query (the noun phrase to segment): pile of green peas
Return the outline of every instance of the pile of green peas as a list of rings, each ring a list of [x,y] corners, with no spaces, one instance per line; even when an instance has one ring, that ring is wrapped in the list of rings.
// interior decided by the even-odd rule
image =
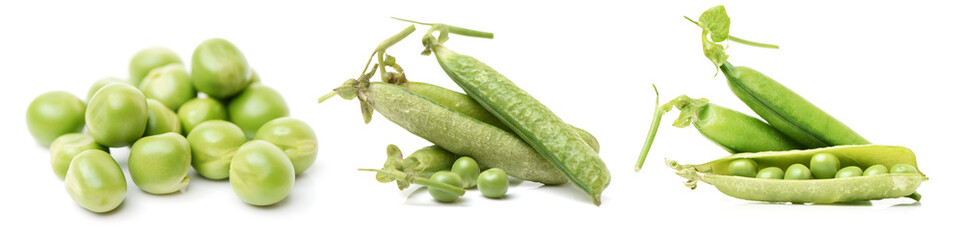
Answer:
[[[830,153],[817,153],[812,156],[809,163],[809,167],[799,163],[789,166],[785,171],[778,167],[769,167],[760,169],[755,161],[751,159],[738,159],[730,162],[727,168],[727,174],[733,176],[739,176],[752,178],[769,179],[803,180],[814,179],[825,179],[844,178],[864,176],[870,176],[891,173],[905,173],[920,174],[914,166],[907,164],[895,164],[889,168],[881,164],[872,165],[863,170],[858,166],[848,166],[841,168],[840,160],[834,155]]]
[[[317,138],[312,128],[304,122],[290,117],[286,102],[277,91],[261,83],[259,76],[249,65],[240,50],[228,40],[215,38],[204,41],[193,51],[191,66],[186,66],[175,52],[165,47],[152,47],[141,50],[132,57],[129,67],[130,80],[110,77],[98,80],[90,86],[85,101],[65,91],[48,92],[36,97],[28,107],[26,116],[29,132],[39,144],[50,149],[52,170],[63,180],[67,191],[76,203],[93,212],[107,212],[117,208],[124,200],[127,190],[127,180],[117,162],[110,154],[110,148],[129,147],[128,168],[131,180],[142,191],[152,194],[168,194],[182,191],[189,183],[191,169],[207,179],[228,179],[237,196],[247,203],[260,206],[275,204],[287,197],[293,186],[295,176],[307,170],[317,157]]]
[[[456,160],[450,171],[440,171],[435,173],[430,177],[429,181],[437,184],[442,184],[469,189],[475,187],[486,197],[496,199],[504,197],[507,192],[509,185],[509,181],[507,173],[503,170],[498,168],[492,168],[482,172],[477,162],[472,157],[464,156]],[[455,202],[463,194],[457,194],[442,188],[429,185],[428,190],[430,194],[436,201],[443,202]]]

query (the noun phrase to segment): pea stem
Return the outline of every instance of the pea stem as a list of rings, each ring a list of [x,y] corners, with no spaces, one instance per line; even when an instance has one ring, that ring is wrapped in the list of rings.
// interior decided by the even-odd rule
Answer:
[[[397,179],[403,179],[413,183],[436,188],[453,193],[460,195],[464,195],[465,191],[461,186],[455,186],[443,183],[431,181],[427,178],[394,170],[365,169],[357,169],[360,171],[366,171],[382,173],[390,175]]]
[[[773,49],[779,49],[778,45],[762,43],[751,41],[736,37],[737,36],[730,35],[728,38],[729,40],[746,45],[757,47]]]
[[[664,113],[661,109],[659,103],[659,95],[658,90],[654,83],[653,86],[656,96],[655,108],[653,118],[645,142],[635,166],[635,172],[639,172],[647,156],[653,142],[655,136],[657,132],[661,118]]]
[[[327,94],[323,95],[322,97],[318,98],[317,103],[319,103],[319,104],[329,99],[337,94],[335,91],[332,91]]]
[[[411,25],[406,28],[402,30],[402,31],[383,41],[378,45],[371,55],[363,70],[362,74],[365,74],[368,70],[373,58],[377,55],[381,56],[380,57],[380,61],[384,54],[387,49],[400,41],[408,36],[416,30],[414,25]]]
[[[912,199],[916,201],[920,201],[921,197],[921,195],[919,193],[915,192],[910,195],[906,196],[907,197]]]

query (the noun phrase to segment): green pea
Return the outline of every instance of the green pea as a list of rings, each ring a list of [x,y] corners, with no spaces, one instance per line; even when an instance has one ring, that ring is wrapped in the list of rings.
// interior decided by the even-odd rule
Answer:
[[[919,173],[915,167],[909,164],[905,164],[901,163],[902,164],[896,164],[892,166],[889,172],[892,173],[908,173],[917,174]]]
[[[792,180],[800,180],[813,179],[812,175],[811,170],[802,164],[794,164],[788,167],[783,179]]]
[[[208,98],[196,98],[187,102],[180,107],[177,112],[178,117],[181,123],[181,126],[185,134],[189,134],[194,128],[205,121],[214,120],[227,120],[227,111],[223,104],[214,99]]]
[[[304,122],[294,118],[288,117],[282,117],[268,122],[259,128],[254,136],[253,140],[263,140],[271,143],[282,149],[291,161],[294,167],[296,175],[302,173],[312,165],[316,158],[318,153],[318,140],[312,128]]]
[[[83,207],[91,211],[100,213],[111,211],[120,205],[123,201],[125,197],[127,189],[126,180],[120,167],[108,153],[100,150],[91,149],[83,151],[72,159],[65,177],[65,187],[68,193],[74,201]]]
[[[738,159],[730,162],[727,169],[728,175],[734,176],[753,177],[757,176],[757,170],[758,166],[757,166],[756,162],[750,159],[744,159]]]
[[[294,169],[291,162],[281,150],[272,144],[262,140],[253,140],[241,146],[233,158],[231,163],[229,180],[236,195],[248,204],[262,206],[274,204],[286,198],[293,187],[295,179]]]
[[[177,133],[169,132],[163,134],[141,138],[131,148],[128,163],[128,169],[135,185],[146,192],[154,194],[166,194],[178,191],[186,186],[191,178],[187,177],[191,167],[191,148],[187,140]]]
[[[289,112],[286,103],[280,94],[274,90],[266,86],[260,84],[256,84],[244,90],[229,103],[228,108],[229,119],[240,127],[248,137],[253,137],[257,130],[265,123],[280,117],[288,116]]]
[[[103,78],[96,81],[92,84],[88,91],[87,97],[86,100],[89,101],[96,92],[105,86],[111,83],[116,83],[129,84],[131,83],[127,81],[119,78],[113,77],[106,77],[108,78]]]
[[[483,172],[479,175],[477,180],[478,188],[483,196],[490,198],[501,198],[506,194],[509,184],[509,180],[506,172],[498,168],[492,168]]]
[[[887,167],[881,164],[877,164],[869,167],[864,171],[863,176],[870,176],[882,174],[886,174],[889,171]]]
[[[196,89],[214,98],[225,99],[233,96],[245,89],[250,84],[251,76],[251,72],[247,62],[241,51],[231,43],[224,39],[214,38],[202,42],[195,50],[192,57],[191,81]]]
[[[191,164],[196,171],[202,176],[206,178],[215,180],[228,178],[229,174],[229,169],[235,152],[247,141],[240,128],[229,122],[221,120],[211,120],[200,124],[186,136],[192,150],[192,159]]]
[[[443,184],[451,186],[459,187],[463,185],[461,178],[458,174],[448,171],[439,171],[432,175],[429,181],[434,182],[438,184]],[[440,202],[454,202],[462,195],[440,188],[435,187],[431,186],[428,186],[428,190],[431,196],[436,200]]]
[[[152,47],[150,48],[144,49],[136,53],[131,59],[129,68],[130,74],[130,81],[135,86],[139,86],[142,81],[149,73],[153,69],[174,63],[181,64],[182,61],[174,51],[164,47]]]
[[[196,98],[197,94],[190,80],[187,72],[181,64],[169,64],[169,65],[157,68],[151,71],[143,80],[140,84],[139,88],[147,98],[158,100],[170,109],[175,110],[189,100]]]
[[[757,173],[756,178],[767,179],[784,179],[785,174],[783,170],[777,167],[768,167],[761,170]]]
[[[471,188],[476,186],[476,181],[480,173],[480,168],[476,161],[472,157],[464,156],[457,159],[451,168],[451,172],[459,175],[462,181],[462,188]]]
[[[154,99],[147,99],[148,111],[148,118],[144,136],[149,136],[171,132],[179,134],[182,134],[181,124],[177,114],[164,105],[160,102]]]
[[[28,128],[31,134],[37,142],[46,147],[50,145],[55,139],[64,134],[71,133],[81,132],[85,122],[85,103],[75,96],[69,93],[61,91],[54,91],[42,94],[34,99],[27,108],[26,118]]]
[[[105,86],[94,95],[88,104],[85,115],[88,133],[99,143],[108,147],[122,147],[131,145],[144,134],[147,125],[148,115],[147,101],[143,94],[137,89],[129,85],[113,83]]]
[[[61,179],[64,179],[71,161],[76,155],[86,150],[95,149],[109,152],[108,148],[96,143],[94,139],[89,135],[78,133],[69,133],[61,136],[54,140],[50,147],[51,155],[51,164],[55,174]]]
[[[825,179],[834,178],[835,175],[840,168],[840,162],[838,158],[834,155],[829,153],[817,153],[811,157],[810,164],[810,169],[813,175],[817,179]]]
[[[845,167],[841,169],[835,174],[835,178],[842,178],[855,177],[862,176],[863,172],[859,167],[855,166],[848,166],[850,167]]]

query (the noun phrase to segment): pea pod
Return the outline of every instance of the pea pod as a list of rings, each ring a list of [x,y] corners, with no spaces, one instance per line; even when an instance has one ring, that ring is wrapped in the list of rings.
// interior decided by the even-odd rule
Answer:
[[[779,48],[775,45],[758,43],[745,40],[729,35],[729,26],[730,20],[723,6],[716,6],[704,12],[697,21],[689,20],[703,29],[702,44],[705,56],[721,70],[727,79],[728,84],[733,93],[768,123],[791,138],[809,148],[843,145],[862,145],[871,143],[848,127],[785,86],[755,70],[745,67],[735,67],[727,61],[728,57],[725,53],[721,42],[728,40],[753,46],[769,48]]]
[[[407,157],[403,158],[401,151],[396,145],[388,145],[387,150],[388,158],[385,163],[383,169],[399,171],[418,175],[426,178],[430,177],[436,172],[451,169],[455,161],[459,156],[446,150],[439,146],[435,145],[425,147],[414,152]],[[410,182],[403,179],[395,179],[391,173],[379,172],[376,175],[376,180],[385,183],[393,181],[397,183],[399,190],[403,190],[409,187]]]
[[[374,75],[374,71],[362,76],[360,80],[351,79],[333,92],[346,99],[359,98],[365,123],[370,122],[373,111],[378,111],[387,119],[406,129],[406,130],[458,155],[473,157],[486,168],[498,167],[504,169],[509,175],[520,179],[550,184],[561,184],[567,182],[566,177],[545,160],[531,147],[515,135],[452,110],[429,99],[396,85],[379,82],[369,82],[368,78]],[[327,99],[330,94],[319,100]]]
[[[667,165],[675,170],[678,175],[686,179],[686,185],[695,189],[698,180],[713,185],[724,194],[741,199],[757,201],[807,203],[830,203],[873,200],[888,198],[909,197],[919,200],[920,195],[915,193],[920,184],[929,178],[922,174],[904,173],[888,173],[870,176],[858,176],[845,178],[805,180],[760,179],[726,175],[728,165],[732,161],[740,159],[754,159],[760,168],[775,167],[784,169],[794,164],[807,164],[813,155],[820,153],[830,153],[838,157],[842,165],[866,168],[877,164],[888,166],[899,164],[907,164],[916,167],[916,158],[913,152],[905,147],[877,145],[850,145],[804,150],[779,151],[736,154],[699,165],[683,165],[671,160],[667,160]]]
[[[404,83],[396,84],[406,88],[415,93],[426,97],[457,112],[464,114],[488,124],[492,125],[511,133],[512,129],[502,123],[499,119],[490,113],[481,105],[473,100],[467,95],[435,85],[421,82],[405,81]],[[572,129],[577,132],[584,141],[598,153],[600,147],[598,141],[593,135],[586,131],[571,125]]]
[[[567,124],[546,107],[507,78],[484,63],[470,56],[459,54],[442,46],[440,42],[431,40],[422,42],[434,53],[442,69],[471,97],[507,125],[577,186],[591,196],[596,205],[601,204],[601,193],[610,184],[610,174],[604,163],[597,153]],[[431,30],[426,39],[432,39]],[[442,35],[446,31],[444,26]]]
[[[695,99],[682,95],[658,108],[655,113],[652,125],[636,165],[636,172],[640,169],[647,155],[655,135],[662,114],[670,111],[674,106],[681,111],[678,119],[672,124],[676,127],[683,128],[692,124],[704,136],[730,153],[773,151],[789,150],[802,148],[800,144],[766,123],[754,117],[717,105],[710,103],[705,98]]]

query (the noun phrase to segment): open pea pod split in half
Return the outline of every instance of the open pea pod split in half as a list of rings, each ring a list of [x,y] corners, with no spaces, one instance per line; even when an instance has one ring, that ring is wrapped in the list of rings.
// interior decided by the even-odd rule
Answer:
[[[777,167],[784,169],[793,164],[808,164],[813,155],[819,153],[831,153],[838,157],[842,166],[857,166],[863,169],[876,164],[881,164],[889,168],[896,164],[908,164],[917,167],[915,155],[910,149],[898,146],[870,145],[850,145],[814,149],[749,153],[740,153],[698,165],[683,165],[671,160],[667,160],[667,166],[674,169],[677,175],[687,179],[686,185],[695,189],[697,181],[702,181],[714,186],[724,194],[746,200],[774,202],[813,203],[831,203],[874,200],[889,198],[909,197],[920,199],[915,192],[922,182],[928,179],[923,173],[915,174],[890,173],[878,175],[831,179],[796,180],[764,179],[725,175],[729,163],[734,160],[747,158],[755,160],[760,168]]]

